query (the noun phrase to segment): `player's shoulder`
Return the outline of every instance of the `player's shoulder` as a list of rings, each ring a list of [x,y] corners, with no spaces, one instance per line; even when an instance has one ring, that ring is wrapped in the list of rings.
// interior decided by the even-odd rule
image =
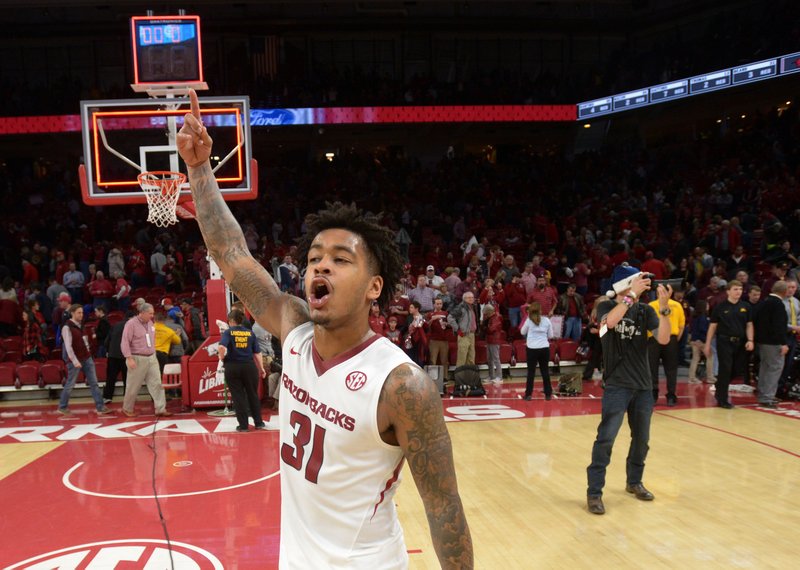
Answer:
[[[282,343],[287,345],[293,342],[296,342],[304,340],[313,336],[313,323],[310,321],[299,322],[299,323],[287,332]]]
[[[410,403],[419,398],[430,398],[434,396],[438,399],[439,395],[438,390],[429,375],[421,368],[412,362],[403,362],[391,369],[388,374],[381,393],[381,399],[393,401],[397,404]]]

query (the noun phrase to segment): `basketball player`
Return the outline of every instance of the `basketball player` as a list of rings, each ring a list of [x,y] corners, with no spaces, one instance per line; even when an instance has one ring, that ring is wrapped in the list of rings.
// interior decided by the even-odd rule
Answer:
[[[432,380],[398,348],[369,329],[368,316],[373,299],[387,304],[392,286],[402,277],[402,262],[390,231],[363,216],[354,206],[333,205],[306,220],[309,230],[299,246],[299,263],[307,263],[305,285],[308,301],[283,293],[265,269],[250,255],[241,228],[224,202],[209,164],[212,140],[202,124],[197,96],[190,90],[191,108],[178,135],[177,146],[187,166],[199,225],[209,251],[232,288],[263,328],[278,336],[284,351],[280,413],[281,531],[280,568],[406,568],[409,561],[393,500],[403,461],[407,460],[426,510],[435,551],[443,568],[473,568],[472,541],[458,491],[450,439],[443,420],[441,398]]]

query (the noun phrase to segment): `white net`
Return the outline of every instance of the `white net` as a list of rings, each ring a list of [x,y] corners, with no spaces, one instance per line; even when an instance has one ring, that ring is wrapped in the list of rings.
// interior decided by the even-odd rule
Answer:
[[[149,211],[147,221],[161,227],[166,227],[177,222],[176,210],[181,188],[186,183],[186,175],[178,172],[159,171],[141,173],[138,177],[141,188],[146,197]]]

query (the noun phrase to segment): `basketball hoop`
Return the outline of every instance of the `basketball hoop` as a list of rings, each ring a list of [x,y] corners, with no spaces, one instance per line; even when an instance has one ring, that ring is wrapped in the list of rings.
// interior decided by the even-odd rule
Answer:
[[[177,223],[176,210],[181,188],[186,182],[186,175],[180,172],[162,171],[143,172],[138,177],[139,184],[146,197],[149,211],[147,221],[161,227],[165,227]]]

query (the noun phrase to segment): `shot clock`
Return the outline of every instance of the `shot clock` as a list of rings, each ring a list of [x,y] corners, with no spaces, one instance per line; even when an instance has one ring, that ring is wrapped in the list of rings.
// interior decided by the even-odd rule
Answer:
[[[200,24],[199,16],[180,16],[152,16],[131,18],[131,32],[134,74],[134,85],[182,85],[203,82]]]

